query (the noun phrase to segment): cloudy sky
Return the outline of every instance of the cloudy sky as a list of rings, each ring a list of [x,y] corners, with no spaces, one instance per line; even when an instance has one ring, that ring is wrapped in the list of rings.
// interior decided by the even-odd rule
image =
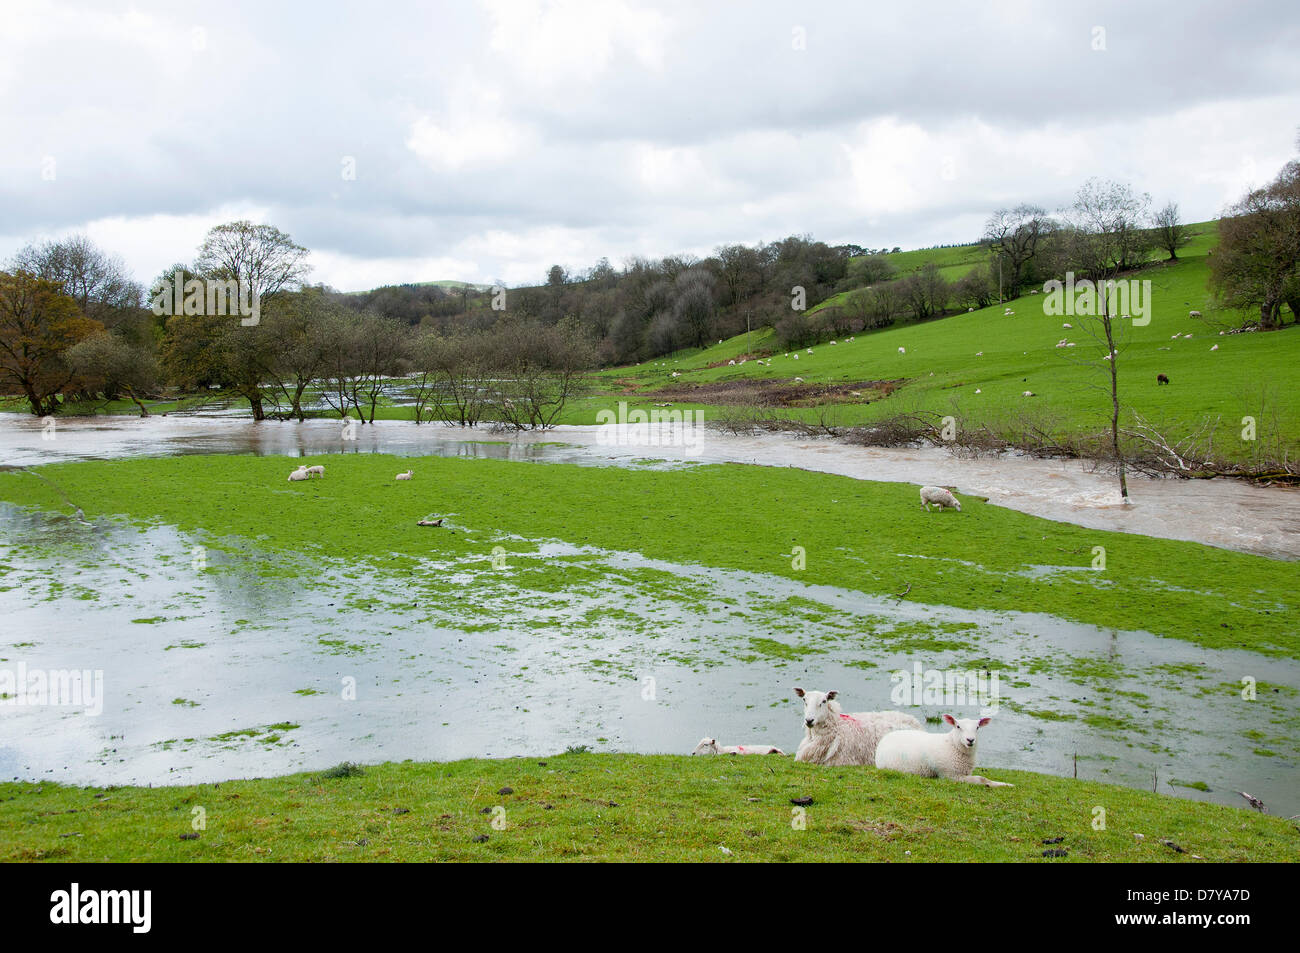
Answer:
[[[277,225],[312,250],[313,279],[347,291],[404,281],[540,282],[552,262],[580,271],[606,255],[616,265],[630,255],[706,254],[722,242],[755,242],[806,233],[830,243],[915,247],[974,239],[991,209],[1025,200],[1059,209],[1089,175],[1117,178],[1150,193],[1157,205],[1178,200],[1188,221],[1208,219],[1295,154],[1300,113],[1300,5],[1293,2],[838,2],[652,2],[648,0],[465,0],[453,3],[53,3],[0,0],[0,259],[30,240],[81,232],[122,257],[141,282],[193,254],[209,226],[242,217]]]

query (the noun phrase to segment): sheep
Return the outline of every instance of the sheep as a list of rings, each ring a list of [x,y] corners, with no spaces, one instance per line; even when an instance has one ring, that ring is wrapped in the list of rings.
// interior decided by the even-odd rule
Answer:
[[[976,352],[976,355],[974,356],[983,356],[983,352],[981,350],[980,352]]]
[[[1022,397],[1028,398],[1036,396],[1035,392],[1029,391],[1031,390],[1027,390],[1022,393]]]
[[[1215,344],[1209,349],[1212,351],[1217,351],[1219,346]]]
[[[905,347],[900,346],[898,349],[898,353],[903,354],[907,353],[906,352]]]
[[[981,394],[982,390],[980,388],[976,388],[974,393],[977,394]]]
[[[1203,316],[1199,310],[1193,310],[1189,312],[1189,318],[1200,318]]]
[[[1158,373],[1157,380],[1158,386],[1168,384],[1170,383],[1170,379],[1166,374],[1162,373]]]
[[[324,473],[324,465],[315,465],[306,468],[306,472],[310,475],[323,477]]]
[[[289,475],[287,482],[306,481],[309,477],[306,467],[292,471]]]
[[[836,698],[837,692],[805,691],[797,686],[794,693],[804,700],[805,737],[800,743],[795,757],[796,761],[831,766],[873,764],[878,743],[890,731],[920,727],[920,723],[913,716],[897,711],[885,711],[844,714]]]
[[[937,777],[989,786],[1015,786],[1009,783],[994,781],[971,773],[975,764],[977,730],[990,722],[990,717],[956,719],[950,714],[944,714],[943,719],[953,730],[942,734],[933,734],[920,730],[899,730],[886,735],[877,746],[874,764],[878,769],[891,770],[927,777]]]
[[[412,479],[412,475],[413,471],[409,470],[404,473],[400,473],[396,475],[395,480],[402,481],[408,481]]]
[[[1069,323],[1063,323],[1062,327],[1065,329],[1072,329],[1072,325]]]
[[[705,737],[701,740],[691,755],[727,754],[736,755],[767,755],[771,754],[782,755],[786,753],[775,746],[769,745],[753,745],[719,746],[714,738]]]
[[[923,506],[928,513],[931,504],[937,504],[941,510],[945,508],[953,508],[960,512],[961,508],[960,502],[946,488],[934,486],[921,486],[920,491],[920,498]]]

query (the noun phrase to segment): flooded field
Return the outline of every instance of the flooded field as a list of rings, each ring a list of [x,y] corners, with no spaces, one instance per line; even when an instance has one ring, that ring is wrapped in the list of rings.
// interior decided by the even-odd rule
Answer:
[[[1077,775],[1239,806],[1241,789],[1263,798],[1275,814],[1300,812],[1293,765],[1299,752],[1290,729],[1300,694],[1300,664],[1243,652],[1212,651],[1148,634],[1073,624],[1050,616],[942,609],[763,575],[652,561],[636,555],[543,542],[498,564],[429,562],[389,572],[373,564],[298,560],[251,549],[214,548],[165,526],[145,529],[99,518],[92,524],[0,506],[0,657],[6,665],[102,671],[101,713],[70,707],[6,707],[0,720],[0,777],[85,783],[181,783],[325,768],[338,762],[548,754],[583,744],[597,750],[688,753],[703,734],[728,743],[769,742],[793,752],[802,731],[793,685],[839,690],[849,711],[896,706],[894,671],[913,673],[913,656],[922,652],[928,666],[999,675],[992,696],[972,700],[962,711],[996,707],[994,725],[981,739],[981,764],[1065,775]],[[557,592],[537,569],[565,563],[565,587]],[[1243,675],[1259,681],[1259,699],[1247,703],[1239,695]],[[940,702],[911,709],[930,718],[954,707]]]
[[[1112,477],[1088,471],[1077,461],[1041,460],[1009,455],[962,460],[938,448],[878,449],[779,435],[735,437],[710,430],[688,430],[684,439],[637,443],[620,442],[614,427],[559,427],[544,433],[503,434],[393,421],[351,427],[346,438],[339,421],[261,422],[236,417],[96,418],[60,420],[52,433],[36,417],[0,416],[0,466],[29,466],[47,462],[198,453],[245,453],[289,456],[377,452],[414,456],[437,455],[618,466],[650,460],[683,463],[737,462],[820,471],[861,479],[949,485],[1007,508],[1088,527],[1190,541],[1278,558],[1300,559],[1300,491],[1224,480],[1161,480],[1130,476],[1131,504],[1121,504]]]

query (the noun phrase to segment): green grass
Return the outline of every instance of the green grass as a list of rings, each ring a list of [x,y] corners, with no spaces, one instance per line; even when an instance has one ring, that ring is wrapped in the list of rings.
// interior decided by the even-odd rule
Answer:
[[[913,485],[869,482],[829,474],[745,465],[707,465],[663,471],[428,457],[416,460],[369,454],[296,459],[327,464],[327,479],[287,484],[288,461],[279,457],[200,456],[52,464],[39,471],[85,509],[87,517],[114,516],[173,525],[221,547],[294,555],[316,551],[397,571],[420,560],[480,558],[490,566],[494,545],[513,553],[532,553],[543,539],[634,553],[671,562],[756,572],[887,596],[911,586],[908,601],[975,609],[1038,611],[1104,627],[1148,631],[1214,648],[1236,648],[1300,658],[1295,564],[1184,542],[1094,530],[1034,517],[963,497],[963,512],[923,513]],[[0,500],[67,512],[51,484],[22,472],[0,472]],[[559,592],[574,582],[566,560],[536,560],[527,582],[535,589]],[[449,515],[448,528],[432,532],[414,523],[432,512]],[[1035,577],[1021,572],[1037,564],[1075,568]],[[1106,547],[1106,571],[1090,570],[1095,546]],[[806,568],[796,569],[791,555],[796,545],[805,548]],[[396,484],[392,474],[412,467],[414,480]],[[266,571],[295,572],[288,560]]]
[[[801,349],[798,362],[778,350],[769,369],[752,361],[738,367],[724,363],[746,351],[745,334],[703,350],[603,372],[596,378],[608,389],[603,408],[621,399],[655,402],[655,392],[665,386],[740,380],[789,380],[797,376],[810,383],[906,379],[906,383],[882,400],[835,405],[827,420],[842,425],[868,422],[903,412],[927,411],[966,419],[968,427],[997,426],[1028,416],[1058,435],[1100,430],[1110,405],[1099,360],[1105,351],[1080,332],[1078,319],[1044,315],[1042,295],[1026,295],[1007,304],[1016,314],[1004,317],[1002,305],[946,318],[854,335],[856,341],[815,345],[811,356]],[[1212,225],[1202,225],[1201,232],[1173,264],[1158,263],[1130,277],[1151,281],[1151,320],[1147,326],[1130,328],[1119,359],[1121,393],[1128,425],[1136,414],[1176,435],[1190,432],[1207,420],[1214,421],[1215,449],[1225,459],[1247,462],[1269,443],[1300,447],[1300,327],[1275,332],[1220,336],[1205,323],[1189,317],[1190,310],[1200,310],[1210,321],[1235,317],[1214,307],[1208,292],[1206,254],[1216,241]],[[913,268],[930,256],[941,263],[971,254],[968,247],[891,255]],[[751,336],[754,351],[778,348],[773,333],[767,328]],[[1256,440],[1242,440],[1243,417],[1256,418]],[[590,418],[576,414],[564,422],[595,423],[594,409],[574,406]],[[813,411],[794,409],[782,414],[796,418],[816,416]],[[1054,346],[1064,336],[1078,345],[1067,349]],[[1099,364],[1095,369],[1071,363],[1086,358]],[[1156,384],[1159,372],[1172,378],[1168,387]],[[610,387],[615,381],[621,385],[616,399]]]
[[[1044,850],[1065,849],[1068,855],[1051,862],[1294,861],[1300,846],[1295,823],[1247,811],[1093,783],[1018,772],[987,770],[1016,787],[992,789],[858,768],[824,768],[795,763],[791,757],[713,757],[568,754],[541,758],[398,764],[193,786],[84,788],[31,782],[0,784],[0,861],[530,861],[1043,861]],[[811,796],[800,831],[790,799]]]

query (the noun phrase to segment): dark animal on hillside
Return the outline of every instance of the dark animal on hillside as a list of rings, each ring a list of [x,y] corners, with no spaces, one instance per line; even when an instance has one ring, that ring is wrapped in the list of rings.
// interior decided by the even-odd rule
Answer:
[[[1168,376],[1163,373],[1159,373],[1157,377],[1158,385],[1170,384],[1170,380]]]

